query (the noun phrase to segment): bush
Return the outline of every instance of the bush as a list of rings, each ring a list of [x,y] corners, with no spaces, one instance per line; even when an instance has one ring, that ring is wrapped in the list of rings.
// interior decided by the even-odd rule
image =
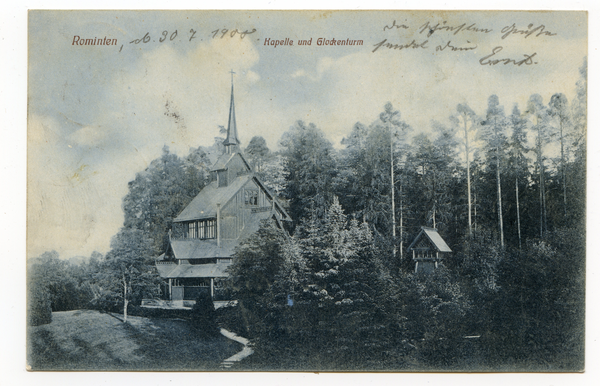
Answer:
[[[50,295],[46,287],[37,283],[30,283],[29,287],[28,306],[28,310],[27,314],[28,318],[28,324],[32,326],[37,326],[51,323],[52,319],[52,313]]]
[[[408,335],[418,349],[416,358],[422,364],[438,369],[452,369],[460,366],[465,356],[460,343],[462,337],[471,331],[465,329],[465,320],[470,308],[470,304],[457,281],[448,269],[441,265],[433,273],[429,274],[421,272],[407,277],[405,298],[406,302],[405,314],[407,318]]]
[[[585,244],[576,233],[558,230],[551,234],[548,240],[528,240],[523,251],[513,251],[501,265],[500,283],[503,289],[502,296],[498,297],[494,305],[493,326],[488,337],[494,360],[499,361],[505,358],[515,358],[519,363],[516,371],[537,371],[582,370],[584,363],[584,288],[583,265],[585,261],[584,250]]]
[[[205,336],[214,336],[220,333],[216,322],[216,314],[212,298],[209,293],[201,292],[197,298],[195,303],[191,311],[191,318],[190,323],[195,330]]]
[[[178,319],[191,320],[191,310],[187,309],[178,309],[156,308],[151,308],[133,305],[128,307],[128,314],[132,316],[136,316],[150,318],[163,318]],[[122,312],[122,305],[121,310]]]

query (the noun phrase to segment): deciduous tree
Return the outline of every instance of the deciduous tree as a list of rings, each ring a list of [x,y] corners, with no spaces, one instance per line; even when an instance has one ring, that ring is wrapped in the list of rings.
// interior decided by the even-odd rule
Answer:
[[[107,255],[98,274],[98,278],[105,298],[123,304],[123,322],[127,322],[128,304],[133,300],[140,300],[145,296],[151,297],[156,296],[160,280],[153,265],[153,253],[152,242],[141,229],[129,228],[122,228],[111,240],[111,249]]]
[[[254,167],[255,172],[263,172],[263,166],[265,163],[270,152],[268,147],[264,138],[260,136],[254,136],[250,141],[248,145],[245,150],[245,153],[249,155],[251,163]]]
[[[165,250],[168,242],[168,232],[172,225],[172,221],[199,192],[204,187],[206,180],[206,167],[210,163],[202,148],[192,149],[185,161],[181,159],[175,154],[170,153],[168,147],[165,146],[161,157],[152,161],[146,170],[137,174],[135,179],[129,183],[129,192],[123,199],[124,227],[142,230],[152,241],[153,256],[157,256]]]

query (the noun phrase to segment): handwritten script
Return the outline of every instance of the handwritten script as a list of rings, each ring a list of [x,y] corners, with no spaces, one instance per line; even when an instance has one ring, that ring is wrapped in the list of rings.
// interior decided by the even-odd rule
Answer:
[[[501,63],[505,65],[512,64],[520,67],[522,64],[529,65],[536,64],[538,63],[533,61],[533,57],[538,53],[529,54],[524,54],[524,59],[520,60],[513,59],[509,58],[499,58],[495,56],[504,48],[501,46],[496,46],[492,51],[492,53],[480,59],[479,62],[482,65],[488,65],[493,66]]]
[[[257,29],[247,30],[229,29],[223,28],[225,29],[216,29],[210,32],[210,34],[200,36],[206,36],[212,39],[222,39],[226,37],[233,38],[236,36],[243,40],[247,35],[255,33]],[[164,30],[158,36],[158,42],[162,43],[166,41],[173,41],[179,38],[179,30],[170,31]],[[128,43],[130,44],[146,44],[152,42],[156,42],[156,40],[150,32],[147,32],[143,37],[134,39]],[[196,35],[198,31],[192,28],[185,36],[189,43],[194,39],[199,38]],[[123,50],[123,45],[120,46],[119,52]]]
[[[433,25],[428,22],[424,24],[418,29],[421,34],[427,31],[427,37],[431,37],[435,32],[442,31],[451,32],[455,35],[461,32],[470,32],[483,33],[487,34],[494,30],[490,29],[477,27],[475,22],[469,25],[464,23],[457,25],[452,26],[448,25],[446,21]]]
[[[371,52],[379,54],[383,52],[396,51],[400,55],[407,51],[432,51],[441,55],[454,55],[463,54],[467,58],[472,55],[481,66],[492,67],[503,65],[525,68],[537,64],[540,57],[537,51],[519,52],[510,46],[517,45],[520,40],[534,41],[553,38],[559,34],[541,23],[530,23],[525,26],[514,23],[508,23],[500,28],[469,21],[450,22],[446,20],[429,21],[412,24],[407,20],[400,22],[394,19],[380,27],[379,32],[385,34],[372,47]],[[142,36],[129,41],[129,45],[165,44],[179,40],[190,42],[195,39],[203,40],[244,38],[257,32],[257,29],[219,28],[201,31],[192,28],[187,32],[176,30],[164,30],[160,32],[147,32]],[[362,45],[362,40],[333,39],[337,44],[328,44],[337,47],[341,42],[343,46]],[[312,46],[312,39],[298,40],[298,46]],[[281,39],[281,46],[292,46],[293,40]],[[276,47],[279,40],[268,38],[265,42],[273,40]],[[120,53],[125,45],[120,45]],[[351,44],[351,42],[360,42],[360,44]],[[321,45],[317,39],[317,46]]]
[[[411,27],[410,23],[399,23],[394,20],[383,26],[383,31],[388,33],[395,33],[393,38],[389,36],[373,45],[372,54],[385,48],[396,51],[415,50],[427,50],[434,49],[437,53],[450,52],[463,52],[472,51],[477,57],[478,63],[483,66],[511,65],[518,67],[525,67],[538,64],[538,52],[530,52],[506,55],[502,53],[508,43],[496,46],[492,45],[493,49],[481,47],[480,42],[487,40],[489,45],[489,40],[511,40],[516,43],[520,39],[540,39],[551,38],[559,34],[549,29],[543,24],[530,23],[525,27],[513,23],[496,30],[489,26],[480,25],[474,22],[468,22],[450,23],[444,20],[434,22],[428,21],[414,28],[414,33],[410,34]],[[400,40],[404,31],[412,36],[404,41]],[[415,39],[411,37],[423,35],[423,39]],[[441,39],[442,44],[435,44]],[[452,39],[445,39],[452,35]]]

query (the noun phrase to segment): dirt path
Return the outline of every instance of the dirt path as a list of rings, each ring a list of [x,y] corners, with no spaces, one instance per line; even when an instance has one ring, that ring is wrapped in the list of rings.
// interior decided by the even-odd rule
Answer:
[[[239,336],[234,333],[222,328],[221,327],[220,331],[222,335],[232,340],[244,345],[244,347],[241,351],[230,357],[224,360],[221,364],[221,368],[230,368],[233,364],[242,360],[255,352],[248,346],[249,340],[245,338]]]

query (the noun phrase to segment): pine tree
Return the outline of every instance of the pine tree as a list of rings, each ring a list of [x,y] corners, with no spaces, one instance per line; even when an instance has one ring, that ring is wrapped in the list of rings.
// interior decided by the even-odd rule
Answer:
[[[507,121],[504,114],[503,106],[499,106],[499,98],[495,95],[491,95],[488,100],[488,107],[485,120],[482,122],[481,131],[481,138],[485,141],[488,148],[488,158],[495,164],[497,196],[498,219],[500,239],[500,245],[504,249],[504,236],[502,195],[501,188],[501,167],[504,161],[504,150],[507,144],[506,131]]]
[[[587,57],[585,56],[583,65],[579,68],[580,78],[576,85],[576,96],[572,104],[573,130],[573,144],[580,152],[585,154],[587,131]],[[585,157],[580,156],[577,158],[585,159]]]
[[[344,208],[370,224],[379,232],[391,241],[393,255],[399,249],[401,260],[403,256],[404,228],[404,217],[405,213],[403,185],[403,174],[408,148],[407,136],[411,129],[408,125],[401,120],[400,112],[387,102],[377,120],[367,127],[360,123],[355,124],[349,136],[344,138],[342,142],[346,147],[342,152],[340,177],[342,188],[337,190],[342,194],[340,199]]]
[[[570,112],[567,99],[565,95],[561,93],[557,93],[552,96],[549,103],[548,112],[550,117],[554,117],[559,133],[561,153],[560,169],[563,192],[563,201],[564,219],[567,215],[567,195],[566,172],[566,159],[565,150],[566,140],[565,136],[571,121]]]
[[[436,202],[439,214],[438,218],[437,227],[445,231],[451,229],[457,217],[457,207],[453,192],[456,191],[458,181],[456,177],[459,173],[459,165],[457,161],[458,155],[457,151],[459,143],[456,137],[456,131],[454,127],[444,125],[433,120],[432,125],[435,135],[433,142],[435,154],[433,159],[435,166],[434,171],[437,181],[438,193]]]
[[[515,181],[515,200],[519,249],[523,248],[522,246],[521,218],[519,196],[519,186],[522,185],[529,173],[528,164],[528,160],[526,154],[528,150],[527,143],[526,121],[522,116],[518,107],[515,103],[512,113],[508,119],[512,128],[512,132],[509,147],[509,153],[508,164]]]
[[[434,122],[434,126],[437,136],[433,142],[423,133],[416,135],[413,139],[413,150],[407,160],[407,168],[414,171],[413,181],[407,185],[407,197],[410,197],[415,220],[414,229],[419,229],[424,224],[439,229],[446,229],[453,221],[453,212],[451,195],[453,180],[453,174],[457,173],[455,159],[457,142],[451,129]]]
[[[380,333],[382,328],[382,316],[375,303],[379,287],[378,270],[373,251],[372,235],[368,225],[353,219],[349,221],[336,197],[321,219],[317,215],[318,211],[314,209],[298,228],[289,249],[289,258],[277,276],[277,282],[270,293],[275,304],[271,316],[283,330],[278,330],[278,337],[286,336],[288,348],[295,347],[295,356],[312,357],[309,361],[319,368],[349,369],[358,366],[373,366],[374,362],[366,362],[358,354],[375,358],[384,340]],[[288,302],[286,307],[286,294]]]
[[[381,123],[378,122],[374,125],[381,125],[388,131],[390,139],[389,153],[390,165],[390,187],[391,195],[390,199],[391,205],[391,222],[393,250],[394,258],[396,253],[396,212],[395,193],[396,189],[395,184],[395,165],[394,167],[398,147],[405,147],[406,135],[409,129],[409,126],[400,120],[400,111],[394,109],[391,103],[388,102],[384,108],[384,112],[381,113],[379,118]],[[401,254],[402,256],[402,240],[401,242]]]
[[[380,233],[391,236],[392,232],[391,199],[391,185],[390,132],[387,127],[382,124],[373,124],[368,127],[357,122],[349,136],[344,138],[342,144],[346,146],[342,153],[342,168],[340,175],[343,180],[340,201],[346,209],[375,227]]]
[[[274,226],[269,219],[261,223],[259,230],[252,236],[242,241],[235,251],[233,264],[228,269],[229,276],[226,281],[226,285],[231,292],[233,298],[237,299],[245,324],[245,328],[251,335],[260,334],[262,324],[268,303],[265,297],[268,290],[273,285],[275,276],[279,271],[283,262],[283,248],[286,242],[286,236],[284,231]]]
[[[569,211],[573,219],[573,224],[582,224],[585,220],[586,196],[586,189],[581,188],[586,185],[587,171],[587,166],[586,162],[587,158],[587,59],[586,57],[580,70],[580,78],[576,86],[576,95],[571,106],[572,108],[572,142],[574,157],[573,161],[569,166],[569,170],[567,176],[571,182],[572,189],[569,202]]]
[[[543,238],[548,229],[547,222],[546,189],[546,181],[544,161],[544,147],[550,140],[550,131],[548,125],[548,112],[542,101],[542,97],[538,94],[535,94],[530,97],[525,114],[532,120],[532,128],[536,133],[535,145],[534,150],[536,154],[537,162],[537,169],[539,176],[539,181],[538,188],[539,192],[540,236]]]
[[[311,202],[315,202],[317,210],[323,210],[331,199],[332,181],[336,175],[335,151],[331,143],[325,138],[324,133],[313,124],[306,125],[303,121],[299,121],[282,135],[280,143],[283,149],[281,154],[284,158],[284,166],[286,174],[286,185],[285,196],[290,202],[290,215],[297,224],[308,212]]]
[[[474,149],[472,144],[474,140],[474,136],[476,131],[478,120],[474,111],[466,104],[459,104],[457,107],[457,114],[450,118],[452,125],[462,130],[466,170],[467,188],[468,212],[468,231],[469,235],[472,235],[472,201],[471,178],[471,155]]]

